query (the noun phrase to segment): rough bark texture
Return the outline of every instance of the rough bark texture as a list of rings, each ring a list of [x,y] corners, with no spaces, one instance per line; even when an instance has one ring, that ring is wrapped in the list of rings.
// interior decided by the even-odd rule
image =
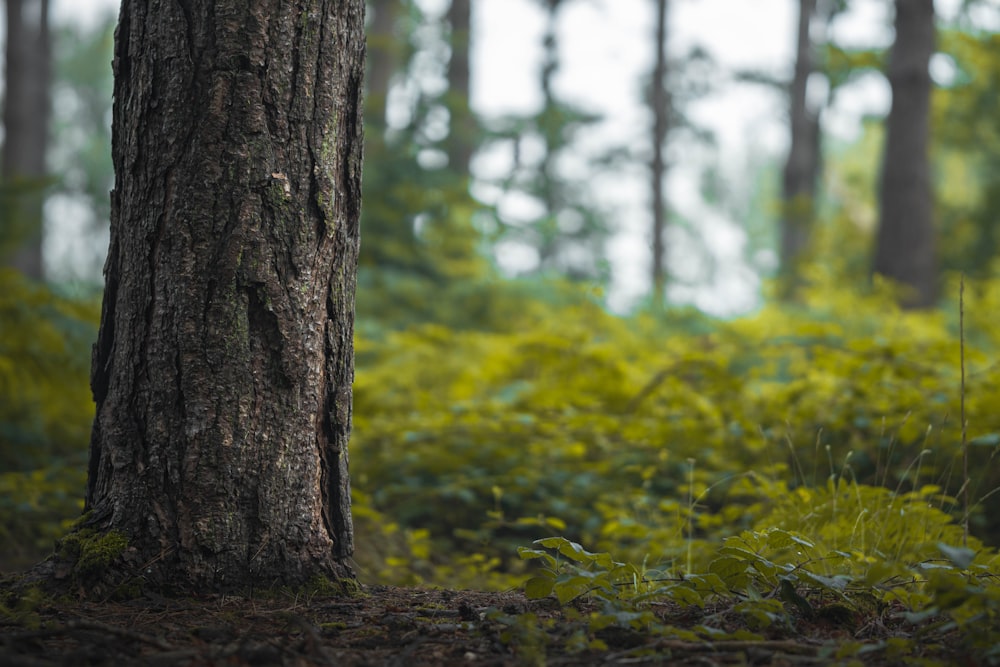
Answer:
[[[781,225],[780,265],[783,297],[789,297],[794,294],[800,280],[799,270],[802,257],[809,243],[815,208],[816,187],[819,169],[819,117],[807,105],[808,81],[814,70],[813,42],[810,36],[810,26],[816,11],[816,0],[799,0],[800,11],[797,29],[797,51],[794,74],[790,89],[790,146],[783,172],[783,205]]]
[[[656,57],[651,85],[650,104],[653,119],[652,142],[653,153],[650,165],[651,187],[652,241],[652,264],[651,277],[654,308],[662,308],[665,296],[666,276],[666,228],[667,216],[665,196],[665,185],[666,165],[664,155],[671,111],[666,79],[668,66],[666,49],[668,0],[657,0],[657,13],[655,37],[655,47]]]
[[[355,271],[358,249],[362,136],[360,103],[364,62],[363,0],[123,0],[116,36],[113,153],[116,174],[102,321],[93,359],[92,386],[98,409],[92,437],[85,526],[104,532],[117,531],[128,537],[127,562],[139,566],[146,583],[227,591],[256,584],[301,583],[315,576],[346,577],[352,547],[347,448],[351,419]]]
[[[43,210],[50,111],[51,47],[48,0],[6,0],[7,35],[3,124],[5,130],[0,170],[4,196],[0,213],[4,227],[14,226],[14,234],[23,238],[22,244],[10,259],[10,265],[28,276],[39,280],[44,277],[42,246],[43,234]]]
[[[471,0],[452,0],[447,15],[450,28],[450,43],[451,51],[448,69],[450,132],[447,146],[449,167],[454,172],[464,177],[468,177],[475,143],[476,123],[470,108],[471,87],[470,70],[471,26]]]
[[[933,305],[936,295],[936,255],[932,189],[928,150],[929,139],[931,83],[928,66],[935,47],[934,0],[896,0],[896,38],[890,57],[888,73],[893,99],[886,130],[887,134],[882,172],[879,225],[873,271],[897,281],[909,290],[902,302],[908,307],[927,307]]]

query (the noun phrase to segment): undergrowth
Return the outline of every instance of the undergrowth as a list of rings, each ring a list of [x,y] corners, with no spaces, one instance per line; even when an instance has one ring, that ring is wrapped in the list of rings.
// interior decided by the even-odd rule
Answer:
[[[669,602],[712,611],[693,633],[700,637],[756,635],[806,619],[894,618],[915,628],[909,637],[885,637],[877,650],[907,655],[914,643],[958,636],[986,662],[1000,659],[993,651],[1000,591],[995,578],[1000,521],[1000,472],[992,462],[1000,442],[1000,384],[996,382],[1000,335],[991,318],[1000,308],[1000,280],[972,284],[965,289],[964,432],[957,314],[901,312],[886,289],[862,296],[815,275],[799,306],[772,306],[735,321],[715,321],[686,312],[614,317],[586,294],[542,307],[509,308],[480,329],[427,324],[399,330],[369,322],[359,327],[351,470],[359,573],[365,582],[501,589],[523,585],[529,595],[599,602],[604,610],[584,619],[572,645],[581,650],[600,642],[598,628],[618,625],[672,632],[653,611]],[[7,540],[51,540],[76,508],[81,473],[61,477],[50,468],[29,465],[0,477],[5,493],[0,512]],[[1,378],[16,378],[18,357],[0,346]],[[25,529],[19,510],[31,509],[34,528]],[[71,420],[58,428],[75,434],[86,429]],[[963,438],[968,444],[970,476],[964,475]],[[58,431],[39,420],[38,437]]]

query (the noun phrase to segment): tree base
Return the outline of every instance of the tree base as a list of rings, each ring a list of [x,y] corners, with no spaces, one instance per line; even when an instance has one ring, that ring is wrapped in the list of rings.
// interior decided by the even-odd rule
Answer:
[[[37,588],[52,596],[69,595],[80,599],[123,600],[136,598],[151,594],[157,596],[201,595],[206,592],[203,575],[187,571],[179,558],[145,555],[129,544],[126,536],[116,530],[102,532],[79,524],[74,530],[57,543],[55,552],[19,577],[12,588],[22,591]],[[352,597],[361,590],[355,575],[348,565],[335,560],[332,556],[296,570],[293,577],[286,571],[279,576],[263,576],[248,571],[243,579],[224,586],[212,586],[211,592],[249,598],[281,592],[299,592],[315,595]]]

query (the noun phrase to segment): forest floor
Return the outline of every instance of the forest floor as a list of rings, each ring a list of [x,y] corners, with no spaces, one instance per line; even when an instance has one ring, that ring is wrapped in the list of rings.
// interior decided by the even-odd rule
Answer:
[[[522,594],[367,586],[352,597],[275,595],[259,599],[213,595],[175,599],[148,594],[130,601],[25,600],[0,610],[0,665],[11,667],[42,667],[87,665],[210,666],[355,667],[465,665],[487,666],[542,665],[822,665],[973,664],[959,651],[959,637],[922,644],[915,629],[895,614],[808,620],[801,618],[762,632],[764,638],[708,640],[616,627],[594,631],[587,622],[598,605],[581,600],[561,607],[555,599],[529,600]],[[683,634],[711,617],[713,625],[738,634],[741,621],[724,608],[708,609],[657,604],[651,607],[659,621]]]

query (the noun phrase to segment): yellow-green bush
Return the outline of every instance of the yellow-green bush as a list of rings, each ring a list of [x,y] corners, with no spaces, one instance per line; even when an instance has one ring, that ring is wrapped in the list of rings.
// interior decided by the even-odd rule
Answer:
[[[621,319],[588,302],[524,316],[504,332],[458,331],[437,326],[418,327],[359,342],[352,478],[374,507],[404,528],[428,530],[431,562],[447,563],[457,554],[480,553],[517,572],[513,547],[540,536],[557,534],[648,564],[675,565],[710,557],[720,540],[771,521],[833,543],[859,519],[857,503],[882,503],[936,485],[934,522],[960,515],[961,508],[946,497],[962,487],[959,340],[955,316],[900,311],[887,287],[861,297],[817,276],[796,307],[769,306],[753,316],[709,326],[672,328],[669,319],[643,316]],[[1000,480],[988,465],[1000,436],[1000,392],[992,369],[998,345],[989,317],[1000,305],[1000,288],[987,284],[967,288],[966,407],[973,464],[973,530],[992,543],[1000,540],[1000,528],[988,518],[1000,515],[1000,497],[988,493]],[[785,499],[808,491],[817,497],[848,482],[855,489],[853,515],[841,503],[840,523],[791,521]],[[916,549],[914,534],[878,547],[891,554]],[[883,529],[886,518],[870,507],[869,531]]]
[[[65,298],[9,269],[0,269],[0,545],[0,563],[19,564],[50,548],[67,521],[79,514],[84,494],[86,451],[94,410],[89,387],[90,347],[96,336],[98,312],[97,301]]]

